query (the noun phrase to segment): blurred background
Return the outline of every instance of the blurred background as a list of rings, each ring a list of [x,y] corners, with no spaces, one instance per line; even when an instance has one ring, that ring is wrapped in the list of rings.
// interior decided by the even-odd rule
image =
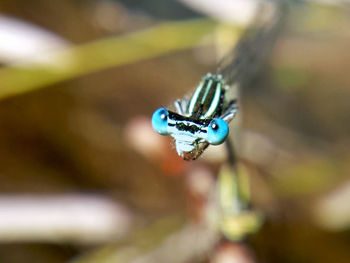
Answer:
[[[1,0],[0,8],[0,262],[53,262],[339,262],[350,262],[350,110],[349,101],[350,95],[348,71],[350,67],[350,5],[345,1],[294,1],[279,39],[263,69],[241,91],[239,142],[239,172],[249,177],[252,208],[263,213],[264,221],[260,230],[250,235],[242,242],[228,242],[224,238],[194,227],[204,221],[207,200],[215,183],[217,174],[226,157],[224,147],[212,147],[198,160],[188,163],[178,157],[170,139],[157,135],[150,126],[150,117],[155,109],[172,104],[173,100],[191,92],[205,73],[215,72],[217,62],[237,41],[242,32],[253,19],[260,1],[219,0],[151,0],[145,1],[123,0],[75,0],[45,1]]]

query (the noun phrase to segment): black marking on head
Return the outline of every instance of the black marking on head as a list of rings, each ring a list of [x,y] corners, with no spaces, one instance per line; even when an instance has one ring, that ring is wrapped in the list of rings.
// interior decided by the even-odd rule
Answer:
[[[169,112],[169,120],[168,125],[172,127],[174,127],[175,126],[178,130],[183,131],[187,131],[192,133],[201,132],[206,133],[207,131],[203,128],[207,128],[212,120],[213,119],[194,119],[190,117],[186,117],[178,114],[171,111],[167,111]],[[190,122],[191,123],[186,123],[186,122]]]
[[[182,122],[176,122],[176,128],[180,131],[185,131],[189,132],[193,134],[197,132],[200,132],[207,133],[207,131],[194,124],[189,124]]]

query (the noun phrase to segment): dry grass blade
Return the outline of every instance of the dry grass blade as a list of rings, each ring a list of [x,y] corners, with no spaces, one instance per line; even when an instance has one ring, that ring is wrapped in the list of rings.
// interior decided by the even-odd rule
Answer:
[[[46,65],[32,65],[28,64],[22,65],[5,67],[0,69],[0,99],[20,94],[41,88],[66,80],[110,67],[123,65],[162,55],[174,51],[186,49],[197,45],[204,35],[214,30],[215,22],[204,19],[197,19],[183,22],[172,22],[164,23],[142,31],[118,37],[105,39],[79,46],[59,53],[54,56],[57,60],[57,63]]]

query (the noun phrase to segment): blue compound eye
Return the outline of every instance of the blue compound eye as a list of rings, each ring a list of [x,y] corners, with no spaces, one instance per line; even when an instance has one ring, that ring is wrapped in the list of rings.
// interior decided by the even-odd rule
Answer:
[[[227,123],[223,120],[218,118],[216,118],[212,120],[209,125],[207,135],[207,140],[210,144],[214,145],[218,145],[224,142],[229,132],[229,128]]]
[[[155,111],[152,117],[152,125],[155,131],[161,135],[167,135],[169,134],[167,128],[168,130],[168,111],[164,108],[159,108],[159,109]]]

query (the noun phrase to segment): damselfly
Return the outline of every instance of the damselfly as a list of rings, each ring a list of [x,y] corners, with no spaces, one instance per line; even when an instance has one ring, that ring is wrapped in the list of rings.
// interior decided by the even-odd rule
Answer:
[[[209,145],[218,145],[224,142],[228,135],[229,131],[229,124],[236,114],[237,110],[236,99],[226,96],[228,90],[232,87],[236,87],[240,85],[254,74],[261,65],[268,52],[271,48],[280,22],[278,17],[276,21],[260,26],[254,26],[246,32],[236,46],[232,53],[220,63],[216,74],[209,73],[204,76],[193,93],[190,99],[185,97],[174,102],[176,113],[165,108],[161,108],[154,112],[152,119],[153,128],[161,135],[169,135],[173,137],[178,155],[187,160],[193,160],[199,157]]]
[[[186,160],[193,160],[200,156],[203,151],[211,144],[216,145],[223,143],[228,135],[229,131],[228,123],[232,120],[237,110],[235,100],[225,101],[225,92],[229,87],[225,82],[221,74],[214,74],[208,73],[203,78],[189,101],[185,98],[175,101],[176,113],[163,108],[158,109],[153,115],[152,120],[152,125],[157,132],[162,135],[170,135],[174,138],[176,147],[177,153]]]

